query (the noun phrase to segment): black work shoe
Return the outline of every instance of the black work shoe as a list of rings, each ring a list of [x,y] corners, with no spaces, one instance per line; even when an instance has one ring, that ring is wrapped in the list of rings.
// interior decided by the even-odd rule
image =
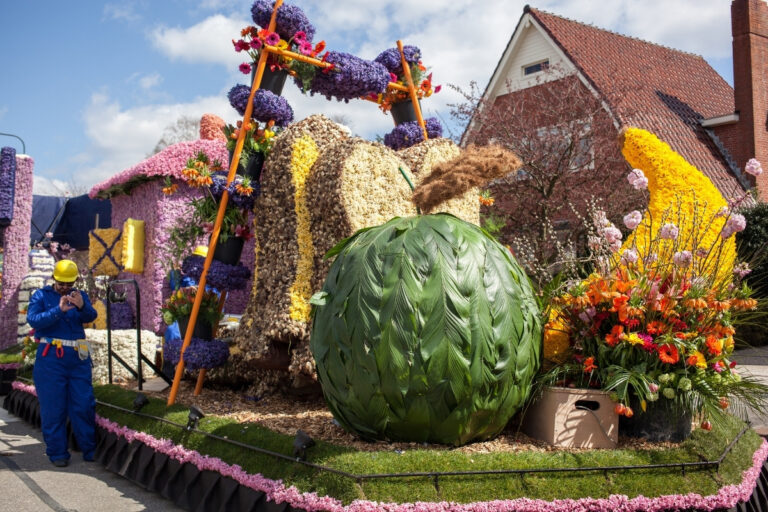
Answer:
[[[68,466],[68,460],[66,459],[59,459],[57,460],[53,460],[52,463],[54,466],[59,467],[64,467]]]

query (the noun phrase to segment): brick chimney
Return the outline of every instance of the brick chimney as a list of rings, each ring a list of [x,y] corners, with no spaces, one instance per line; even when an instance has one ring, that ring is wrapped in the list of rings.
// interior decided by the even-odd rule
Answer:
[[[747,161],[754,156],[762,163],[764,169],[768,170],[768,0],[733,0],[731,6],[735,108],[739,118],[736,127],[736,136],[729,149],[739,168],[743,169]],[[768,201],[768,172],[764,172],[757,180],[750,176],[752,183],[758,185],[761,201]]]

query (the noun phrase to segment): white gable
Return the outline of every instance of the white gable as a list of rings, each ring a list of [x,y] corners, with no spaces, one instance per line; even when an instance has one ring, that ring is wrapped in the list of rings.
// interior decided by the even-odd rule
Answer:
[[[525,13],[501,60],[501,64],[494,74],[486,92],[486,98],[490,99],[507,93],[511,91],[527,88],[531,86],[560,78],[575,71],[575,67],[566,57],[548,35],[529,14]],[[557,73],[540,73],[525,74],[525,68],[532,65],[545,62],[552,69],[557,70]]]

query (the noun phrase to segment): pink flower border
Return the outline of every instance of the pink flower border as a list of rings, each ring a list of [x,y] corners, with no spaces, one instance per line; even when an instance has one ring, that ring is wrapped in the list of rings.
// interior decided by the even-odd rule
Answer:
[[[386,511],[391,512],[486,512],[494,511],[519,512],[568,512],[580,510],[598,512],[660,512],[672,509],[695,509],[707,511],[733,507],[740,501],[749,500],[768,455],[768,441],[764,440],[759,448],[753,455],[753,465],[742,473],[742,483],[721,487],[717,494],[704,496],[694,493],[683,495],[666,495],[650,499],[641,495],[631,499],[625,495],[615,495],[605,498],[558,499],[551,501],[523,498],[462,504],[449,502],[383,503],[357,499],[345,507],[338,499],[313,493],[302,493],[293,486],[287,487],[279,480],[268,479],[259,474],[248,474],[238,465],[230,465],[218,458],[200,454],[196,451],[187,449],[167,439],[158,439],[148,434],[125,427],[97,415],[97,424],[109,432],[130,442],[136,440],[181,463],[191,463],[200,470],[215,471],[257,491],[264,492],[269,500],[278,503],[288,502],[291,506],[309,511],[354,512]],[[12,384],[13,389],[37,395],[34,387],[15,380]]]
[[[11,370],[18,369],[21,367],[21,363],[16,362],[14,363],[0,363],[0,370]]]

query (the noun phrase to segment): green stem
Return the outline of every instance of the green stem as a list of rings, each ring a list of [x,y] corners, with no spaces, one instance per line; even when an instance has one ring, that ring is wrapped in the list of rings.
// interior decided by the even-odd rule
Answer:
[[[406,181],[410,188],[413,193],[414,191],[414,186],[411,180],[407,175],[401,166],[398,167],[398,168],[400,172]],[[417,205],[417,214],[421,216],[421,211],[419,207]]]

